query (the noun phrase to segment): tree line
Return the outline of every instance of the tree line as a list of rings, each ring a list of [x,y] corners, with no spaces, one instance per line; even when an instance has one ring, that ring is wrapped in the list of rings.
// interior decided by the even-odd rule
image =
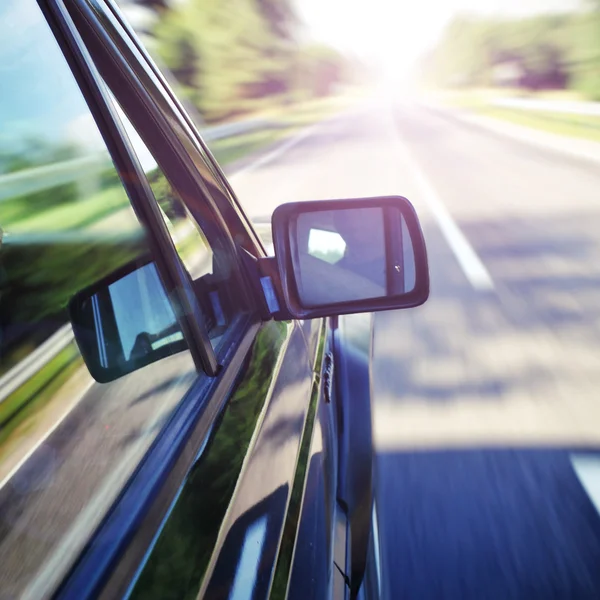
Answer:
[[[505,19],[465,16],[455,18],[446,29],[440,42],[423,61],[420,71],[428,82],[443,86],[484,86],[507,85],[533,91],[548,89],[572,89],[591,99],[600,101],[600,3],[583,11],[540,15],[524,19]]]
[[[257,109],[274,102],[322,96],[330,93],[335,85],[345,79],[350,71],[346,59],[333,49],[321,44],[303,42],[305,32],[290,0],[188,0],[184,2],[174,2],[167,0],[141,0],[156,11],[158,18],[150,33],[153,47],[160,60],[173,74],[180,84],[182,93],[193,103],[207,122],[222,120]]]

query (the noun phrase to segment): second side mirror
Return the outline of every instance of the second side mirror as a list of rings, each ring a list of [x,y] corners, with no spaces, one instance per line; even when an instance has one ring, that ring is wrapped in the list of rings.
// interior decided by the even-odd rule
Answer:
[[[311,318],[332,315],[414,307],[425,302],[429,294],[429,275],[425,244],[418,218],[412,205],[407,199],[397,196],[292,203],[279,206],[273,214],[272,223],[275,252],[286,308],[293,318]]]

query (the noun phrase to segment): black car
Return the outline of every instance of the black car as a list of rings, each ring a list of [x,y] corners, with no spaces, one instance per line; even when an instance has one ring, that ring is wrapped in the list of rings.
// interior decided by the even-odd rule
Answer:
[[[371,331],[369,313],[351,320],[340,315],[417,306],[427,300],[429,285],[425,247],[415,210],[402,196],[282,204],[272,216],[275,257],[269,257],[186,111],[112,2],[99,0],[6,0],[0,5],[0,79],[0,578],[3,597],[10,598],[329,598],[378,597],[380,579],[373,482],[369,364]]]

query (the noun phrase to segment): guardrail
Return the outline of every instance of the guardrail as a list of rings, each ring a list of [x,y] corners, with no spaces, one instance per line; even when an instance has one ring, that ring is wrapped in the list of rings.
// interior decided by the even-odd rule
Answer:
[[[0,201],[40,191],[44,189],[83,179],[90,175],[111,164],[107,153],[98,153],[86,156],[23,170],[8,174],[0,175]],[[273,126],[273,123],[262,119],[250,119],[248,120],[208,127],[202,130],[201,135],[205,141],[214,141]]]
[[[104,166],[111,165],[107,154],[94,154],[83,157],[50,164],[6,174],[0,176],[0,201],[21,196],[29,193],[33,193],[77,180],[96,173]]]
[[[200,131],[202,138],[206,141],[213,141],[247,133],[254,131],[270,128],[274,126],[276,122],[263,119],[249,119],[247,120],[207,127]]]
[[[110,159],[107,153],[97,153],[82,157],[40,166],[0,175],[0,202],[12,198],[82,179],[111,164]],[[201,131],[202,138],[206,141],[218,140],[276,126],[276,122],[262,119],[251,119],[243,121],[222,124],[205,128]]]
[[[0,378],[0,404],[37,372],[41,369],[70,343],[74,340],[73,332],[70,323],[61,328]]]

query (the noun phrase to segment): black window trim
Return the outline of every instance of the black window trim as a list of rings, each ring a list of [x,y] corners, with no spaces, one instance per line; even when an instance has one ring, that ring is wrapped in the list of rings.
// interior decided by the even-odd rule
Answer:
[[[178,159],[187,165],[188,170],[196,175],[196,185],[205,202],[213,211],[223,230],[230,238],[231,243],[245,247],[255,255],[263,255],[262,245],[254,243],[256,235],[236,202],[232,193],[225,197],[222,190],[226,180],[203,143],[195,127],[156,68],[147,54],[135,40],[135,36],[114,7],[110,8],[103,0],[65,0],[69,6],[76,10],[85,20],[85,25],[102,43],[105,56],[93,56],[97,63],[107,58],[121,69],[130,73],[132,81],[142,82],[136,91],[148,110],[153,113],[158,125],[169,140]],[[199,173],[193,158],[185,147],[187,142],[207,173]],[[231,229],[245,238],[234,242],[229,233]],[[193,215],[194,206],[184,199]],[[175,123],[183,133],[176,131]]]
[[[144,66],[155,75],[177,109],[180,117],[186,124],[195,140],[199,145],[205,157],[207,163],[216,174],[215,182],[222,188],[228,201],[233,207],[239,219],[244,225],[256,248],[260,250],[261,257],[267,255],[262,241],[254,229],[222,169],[203,139],[182,103],[173,92],[169,83],[163,74],[157,67],[145,48],[139,41],[133,30],[124,17],[115,0],[103,0],[106,5],[128,36],[130,43],[134,45],[145,61]],[[93,0],[96,4],[98,0]]]

